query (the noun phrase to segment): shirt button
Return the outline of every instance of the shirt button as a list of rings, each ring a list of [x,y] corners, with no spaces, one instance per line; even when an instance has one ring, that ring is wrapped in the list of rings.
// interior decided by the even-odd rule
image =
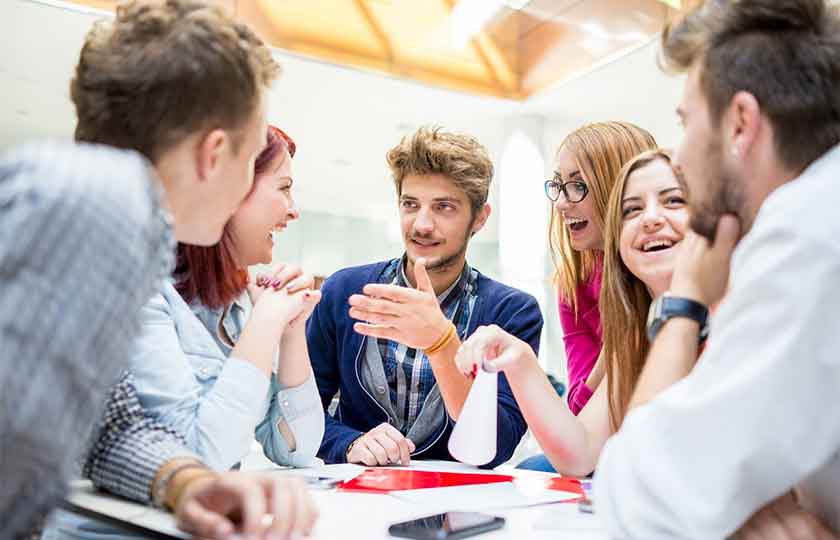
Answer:
[[[288,407],[289,406],[289,402],[286,400],[285,399],[282,403],[282,404],[284,407]]]
[[[386,390],[384,385],[378,385],[376,388],[376,392],[379,394],[384,394]]]
[[[206,367],[202,367],[199,371],[201,375],[205,377],[208,375],[209,371]]]

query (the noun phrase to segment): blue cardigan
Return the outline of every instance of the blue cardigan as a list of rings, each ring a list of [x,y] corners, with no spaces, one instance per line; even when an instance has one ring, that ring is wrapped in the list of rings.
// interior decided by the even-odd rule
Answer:
[[[323,297],[307,323],[307,337],[311,361],[326,417],[325,433],[318,455],[328,463],[344,463],[348,445],[365,432],[388,420],[387,414],[362,385],[359,369],[365,342],[362,336],[353,330],[354,319],[350,319],[348,299],[353,294],[362,292],[363,285],[376,282],[389,260],[368,265],[344,269],[333,274],[322,286]],[[494,324],[529,344],[537,353],[543,321],[538,304],[531,295],[488,278],[479,273],[477,284],[478,296],[468,330],[468,336],[480,326]],[[499,384],[497,454],[488,467],[494,467],[509,460],[527,427],[505,376],[501,374]],[[454,422],[447,414],[445,423],[427,441],[414,441],[416,448],[412,458],[452,460],[447,444]],[[339,389],[340,400],[334,417],[325,412]]]

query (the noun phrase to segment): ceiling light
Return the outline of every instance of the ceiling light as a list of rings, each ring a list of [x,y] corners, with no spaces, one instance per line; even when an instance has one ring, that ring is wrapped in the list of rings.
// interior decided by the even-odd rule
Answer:
[[[593,38],[604,40],[608,40],[612,37],[602,24],[593,21],[581,24],[580,28],[590,35]]]
[[[505,0],[461,0],[453,7],[450,19],[451,29],[451,38],[454,45],[459,48],[465,47],[471,38],[485,26],[505,4]]]
[[[522,10],[531,0],[505,0],[505,5],[512,9],[517,10]]]

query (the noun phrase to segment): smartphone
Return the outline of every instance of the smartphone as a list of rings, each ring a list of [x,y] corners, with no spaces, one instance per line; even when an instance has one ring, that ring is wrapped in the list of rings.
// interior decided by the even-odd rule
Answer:
[[[389,529],[390,536],[420,540],[444,540],[465,538],[486,532],[502,528],[505,523],[504,518],[473,512],[449,512],[394,524]]]

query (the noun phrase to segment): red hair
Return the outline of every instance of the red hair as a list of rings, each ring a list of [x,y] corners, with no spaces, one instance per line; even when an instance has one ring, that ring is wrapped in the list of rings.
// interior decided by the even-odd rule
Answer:
[[[225,228],[220,242],[213,246],[205,247],[179,243],[177,247],[176,266],[173,274],[176,280],[175,288],[188,304],[196,300],[209,307],[214,308],[226,307],[246,290],[248,279],[247,269],[240,265],[234,255],[233,239],[228,224]],[[285,149],[292,158],[296,151],[296,144],[287,134],[277,127],[269,125],[266,146],[255,160],[254,171],[255,177],[270,171],[271,166],[277,162],[277,158]]]

